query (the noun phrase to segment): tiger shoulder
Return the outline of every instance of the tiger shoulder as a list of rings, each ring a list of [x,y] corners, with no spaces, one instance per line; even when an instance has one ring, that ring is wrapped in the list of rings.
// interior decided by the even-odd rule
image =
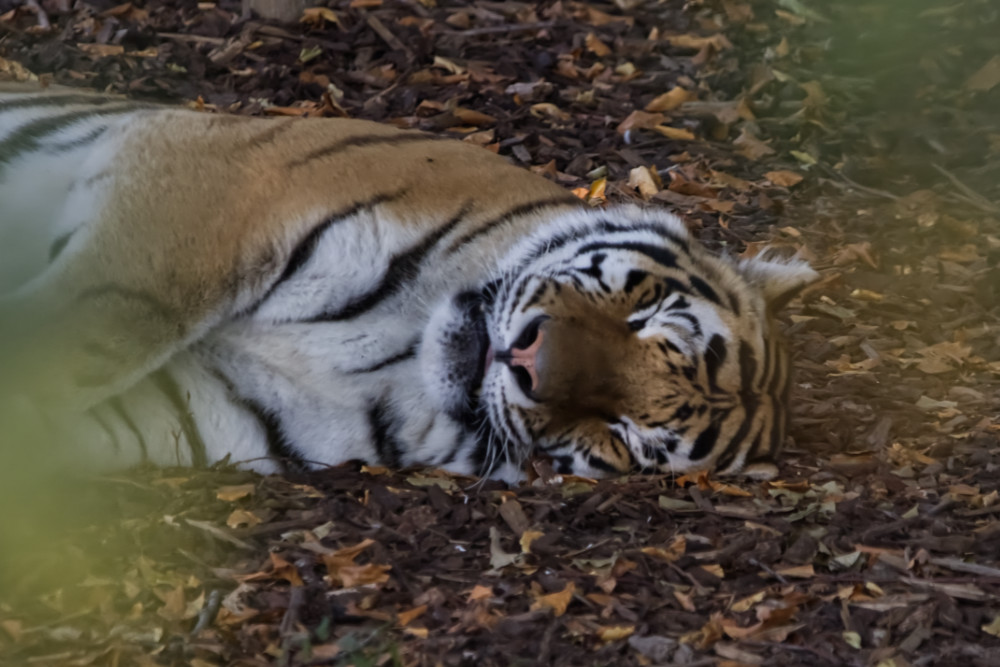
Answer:
[[[71,457],[100,469],[141,463],[203,465],[227,458],[264,471],[321,466],[354,459],[392,466],[427,464],[466,473],[514,479],[529,455],[547,454],[560,472],[594,476],[640,471],[714,471],[768,477],[786,437],[790,362],[774,313],[817,274],[803,261],[760,258],[738,261],[710,253],[670,211],[628,205],[592,210],[562,188],[481,148],[423,133],[347,119],[265,119],[211,114],[68,89],[46,90],[0,82],[0,354],[9,369],[3,390],[40,404],[56,430],[72,433]]]

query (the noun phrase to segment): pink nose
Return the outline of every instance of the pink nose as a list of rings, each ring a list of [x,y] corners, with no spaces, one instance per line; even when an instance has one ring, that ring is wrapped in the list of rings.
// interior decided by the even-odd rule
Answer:
[[[537,390],[540,383],[537,371],[536,359],[544,337],[544,330],[539,329],[538,333],[531,345],[524,349],[513,347],[509,350],[509,358],[508,365],[512,367],[517,366],[524,368],[529,374],[531,381],[531,391]]]

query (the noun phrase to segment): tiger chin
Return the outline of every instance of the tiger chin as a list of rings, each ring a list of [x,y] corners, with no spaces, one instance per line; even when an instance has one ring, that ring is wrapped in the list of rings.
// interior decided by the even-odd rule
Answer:
[[[628,206],[593,210],[558,186],[478,147],[361,120],[259,119],[201,113],[75,90],[0,83],[0,363],[5,370],[0,397],[25,396],[65,433],[68,453],[78,462],[102,469],[138,463],[204,465],[226,459],[266,472],[336,464],[353,458],[388,466],[426,465],[514,480],[531,454],[547,454],[560,472],[584,475],[703,470],[768,478],[785,438],[790,367],[774,314],[817,274],[801,260],[727,259],[705,251],[670,212]]]

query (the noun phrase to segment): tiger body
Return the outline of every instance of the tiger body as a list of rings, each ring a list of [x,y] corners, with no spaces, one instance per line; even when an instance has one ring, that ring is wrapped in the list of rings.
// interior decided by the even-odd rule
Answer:
[[[201,465],[229,457],[263,471],[362,460],[389,465],[425,464],[510,478],[533,447],[552,455],[563,471],[591,475],[635,469],[765,472],[783,439],[787,360],[768,308],[813,279],[812,269],[798,262],[731,262],[706,253],[672,214],[629,207],[592,211],[559,187],[477,147],[364,121],[244,118],[156,106],[66,89],[37,90],[25,85],[0,84],[0,331],[10,367],[22,367],[16,389],[58,412],[83,460],[101,468],[143,462]],[[43,372],[29,362],[25,349],[44,351]]]

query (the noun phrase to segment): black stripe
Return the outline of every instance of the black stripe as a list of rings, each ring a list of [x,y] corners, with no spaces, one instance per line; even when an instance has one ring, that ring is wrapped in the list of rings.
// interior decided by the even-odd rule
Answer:
[[[638,253],[646,256],[665,268],[673,269],[677,267],[677,255],[672,251],[666,248],[645,243],[633,242],[594,242],[581,247],[578,252],[581,254],[598,250],[624,250]]]
[[[71,238],[76,230],[59,237],[50,245],[48,255],[48,261],[50,264],[55,261],[65,248]]]
[[[717,383],[718,374],[719,370],[726,360],[727,354],[727,348],[725,340],[721,335],[715,334],[711,338],[704,355],[707,377],[710,390],[714,392],[719,392],[721,391]]]
[[[119,114],[134,110],[136,105],[127,104],[97,109],[89,109],[36,120],[19,127],[0,141],[0,167],[7,166],[21,155],[30,151],[36,150],[41,147],[41,140],[46,136],[64,129],[82,121],[96,117]]]
[[[174,409],[182,430],[189,445],[192,465],[196,467],[205,467],[207,463],[206,447],[190,410],[189,397],[182,395],[180,386],[165,367],[149,375],[150,380],[165,397]]]
[[[718,305],[723,305],[717,293],[706,281],[695,275],[690,275],[689,279],[691,286],[709,300]]]
[[[540,244],[536,250],[519,259],[519,270],[541,256],[555,251],[570,243],[601,234],[619,234],[648,231],[664,237],[671,242],[679,246],[685,253],[689,251],[689,245],[686,240],[656,224],[642,223],[631,225],[621,225],[605,220],[601,220],[594,226],[556,235]]]
[[[292,169],[306,165],[312,161],[332,156],[338,153],[352,148],[378,145],[393,146],[409,143],[439,141],[444,138],[420,132],[402,132],[398,134],[382,134],[362,135],[340,140],[328,146],[314,150],[302,157],[288,163],[285,168]]]
[[[586,454],[587,463],[592,467],[603,472],[614,474],[622,472],[612,465],[608,463],[591,451]]]
[[[701,338],[703,332],[699,320],[692,314],[685,312],[675,312],[671,311],[670,316],[684,319],[691,324],[694,335]]]
[[[496,217],[480,224],[473,230],[454,241],[445,252],[452,254],[481,236],[488,234],[496,228],[510,221],[515,218],[533,213],[538,213],[547,208],[566,206],[577,208],[583,207],[582,201],[569,193],[562,195],[517,205]],[[550,244],[546,244],[546,252],[555,248]]]
[[[688,458],[693,461],[702,460],[711,453],[717,443],[720,433],[720,425],[728,416],[730,410],[726,409],[717,411],[713,410],[712,418],[709,424],[697,437]]]
[[[258,421],[265,432],[266,444],[269,456],[282,466],[285,471],[306,471],[309,467],[307,462],[296,450],[293,443],[286,436],[278,413],[274,410],[268,409],[257,402],[240,396],[234,391],[232,383],[226,377],[224,381],[235,401],[243,405]],[[214,373],[219,377],[220,372],[215,369]]]
[[[415,357],[420,343],[419,339],[412,343],[403,351],[394,355],[377,362],[369,366],[351,370],[351,374],[371,373],[385,368],[389,366]]]
[[[148,108],[153,105],[131,102],[122,98],[114,97],[105,97],[98,95],[77,94],[53,95],[27,93],[10,100],[0,100],[0,113],[11,110],[35,107],[45,107],[82,105],[101,106],[106,104],[119,103],[131,104],[136,108]]]
[[[394,422],[394,417],[387,402],[384,398],[379,398],[368,411],[367,416],[370,429],[370,434],[378,459],[377,463],[394,468],[402,467],[402,446],[393,432]]]
[[[323,235],[333,226],[361,213],[386,203],[400,199],[406,194],[407,189],[401,189],[394,192],[379,194],[366,201],[352,205],[348,208],[331,215],[310,230],[296,245],[290,254],[284,268],[279,276],[257,303],[247,309],[245,313],[250,314],[259,309],[274,293],[281,285],[293,277],[295,273],[308,263],[315,251]]]
[[[744,449],[743,445],[750,433],[759,404],[755,397],[749,397],[743,402],[744,414],[743,419],[736,433],[727,445],[716,461],[715,467],[719,470],[723,470],[729,466],[740,451]]]
[[[601,221],[601,231],[612,233],[625,233],[639,231],[651,231],[665,238],[669,241],[679,246],[685,253],[689,252],[690,248],[689,242],[685,237],[679,236],[673,231],[658,223],[649,223],[617,224],[606,219]]]
[[[741,379],[740,396],[744,411],[743,420],[737,432],[720,455],[716,462],[716,468],[721,470],[727,468],[742,450],[746,460],[752,455],[753,449],[761,440],[759,430],[753,441],[744,446],[745,442],[751,434],[751,430],[760,405],[760,400],[754,385],[758,366],[756,357],[750,345],[745,341],[741,341],[739,351],[739,359]]]
[[[109,407],[117,414],[119,418],[128,428],[132,432],[138,443],[141,452],[142,462],[144,463],[148,462],[148,454],[147,445],[142,433],[135,422],[131,417],[124,405],[121,397],[114,397],[108,401]]]
[[[428,235],[425,239],[410,249],[392,258],[379,284],[372,290],[356,298],[338,310],[321,313],[305,321],[308,322],[329,322],[346,320],[365,313],[396,293],[407,281],[416,277],[419,273],[420,264],[437,243],[463,220],[473,206],[467,201],[451,219]]]
[[[47,146],[45,150],[50,154],[57,154],[77,149],[92,143],[101,137],[107,130],[108,126],[102,126],[94,130],[80,138]]]

